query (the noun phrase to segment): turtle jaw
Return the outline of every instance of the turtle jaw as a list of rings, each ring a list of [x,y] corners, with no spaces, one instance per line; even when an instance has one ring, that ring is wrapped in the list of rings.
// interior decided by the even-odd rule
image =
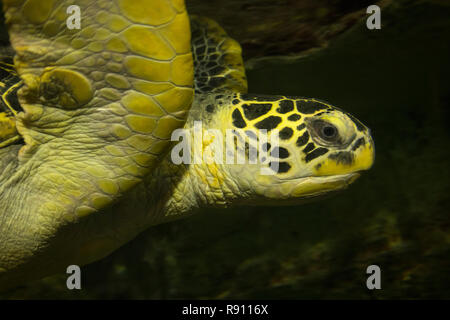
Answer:
[[[315,197],[327,194],[332,192],[344,190],[351,184],[359,178],[360,174],[359,172],[354,172],[352,173],[335,175],[323,176],[313,176],[301,179],[301,180],[293,189],[290,195],[290,198],[298,199],[309,198]]]
[[[344,190],[360,176],[360,172],[353,172],[351,173],[334,175],[320,176],[310,176],[298,178],[291,180],[285,180],[278,184],[274,184],[268,188],[265,193],[265,197],[274,199],[281,200],[280,204],[284,204],[289,205],[298,203],[305,199],[314,198],[338,191]]]
[[[351,184],[359,178],[361,172],[353,172],[345,174],[322,176],[315,176],[301,177],[289,180],[279,180],[268,185],[263,186],[259,183],[257,187],[253,185],[255,193],[250,194],[246,199],[235,199],[229,204],[236,205],[249,205],[260,206],[263,204],[267,206],[288,206],[299,205],[319,198],[323,198],[345,190]]]

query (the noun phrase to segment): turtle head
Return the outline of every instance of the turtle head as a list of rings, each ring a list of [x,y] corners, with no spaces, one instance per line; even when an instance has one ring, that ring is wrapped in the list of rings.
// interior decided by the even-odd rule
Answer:
[[[374,145],[369,129],[351,115],[326,103],[313,99],[277,97],[251,97],[242,94],[237,100],[231,115],[233,124],[249,139],[243,143],[242,134],[238,134],[237,149],[252,149],[247,145],[258,144],[262,153],[255,165],[247,164],[230,164],[226,166],[231,179],[247,195],[244,203],[263,204],[293,204],[302,202],[302,200],[315,197],[344,189],[358,178],[361,172],[370,169],[374,161]],[[268,133],[264,139],[261,133],[264,129]]]

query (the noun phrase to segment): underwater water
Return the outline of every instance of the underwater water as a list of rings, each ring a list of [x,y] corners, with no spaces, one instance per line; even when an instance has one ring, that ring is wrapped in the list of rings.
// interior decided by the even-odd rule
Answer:
[[[339,299],[450,298],[450,123],[450,63],[450,7],[423,2],[411,7],[385,12],[381,30],[368,30],[363,21],[331,42],[328,48],[289,64],[269,60],[247,71],[250,93],[298,95],[323,99],[353,114],[371,129],[376,147],[376,164],[346,190],[332,197],[299,206],[287,207],[248,207],[228,209],[210,209],[189,218],[151,228],[106,258],[83,268],[83,290],[67,291],[65,274],[56,275],[18,288],[2,296],[7,298],[80,299],[168,299],[172,298],[287,299]],[[366,267],[376,264],[381,268],[381,290],[368,290],[366,286]]]

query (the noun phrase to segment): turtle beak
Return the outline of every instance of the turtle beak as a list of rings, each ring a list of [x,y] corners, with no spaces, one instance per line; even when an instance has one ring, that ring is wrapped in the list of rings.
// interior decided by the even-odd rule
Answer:
[[[375,146],[369,130],[368,129],[368,133],[365,138],[367,142],[354,151],[355,153],[355,162],[354,167],[355,171],[359,171],[366,170],[370,169],[372,167],[375,160]]]
[[[343,175],[360,172],[371,168],[375,159],[375,149],[373,140],[367,130],[367,134],[359,137],[346,151],[337,151],[333,153],[324,161],[321,164],[314,172],[315,177],[316,176]]]

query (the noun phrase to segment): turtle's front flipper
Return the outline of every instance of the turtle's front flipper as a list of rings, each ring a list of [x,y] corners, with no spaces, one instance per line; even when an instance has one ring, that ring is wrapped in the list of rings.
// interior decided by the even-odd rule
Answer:
[[[192,50],[194,58],[195,76],[194,80],[196,93],[214,93],[226,90],[228,91],[247,93],[247,83],[240,45],[234,39],[230,38],[224,30],[214,21],[208,18],[195,16],[191,16],[192,40]]]
[[[25,264],[20,273],[30,276],[34,273],[52,270],[65,264],[81,264],[100,258],[122,244],[113,234],[117,217],[101,217],[100,211],[125,194],[155,167],[158,158],[168,146],[172,130],[183,125],[193,97],[193,65],[190,44],[189,20],[182,0],[37,0],[4,0],[3,7],[12,45],[16,53],[14,66],[25,84],[18,94],[24,112],[18,114],[16,123],[19,134],[24,138],[25,144],[19,152],[17,169],[1,179],[0,192],[0,284],[22,276],[14,270]],[[81,223],[92,227],[72,234],[61,228]],[[81,28],[77,29],[72,16],[75,20],[78,12],[81,19]]]
[[[17,133],[15,122],[15,116],[22,110],[17,100],[17,90],[21,87],[22,83],[14,68],[12,59],[14,53],[10,47],[0,48],[0,149],[21,141],[20,135]],[[3,172],[1,165],[0,167],[0,172]]]

